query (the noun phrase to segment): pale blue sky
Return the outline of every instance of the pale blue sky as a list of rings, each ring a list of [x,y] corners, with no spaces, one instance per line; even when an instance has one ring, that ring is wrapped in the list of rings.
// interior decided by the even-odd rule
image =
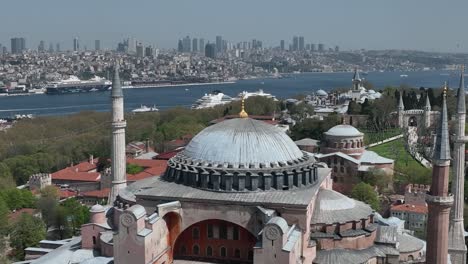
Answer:
[[[10,48],[10,38],[16,36],[26,36],[28,48],[36,48],[40,40],[60,42],[63,50],[71,48],[73,36],[78,36],[81,40],[81,46],[94,47],[94,39],[101,39],[101,47],[114,48],[116,43],[125,37],[133,37],[145,43],[165,48],[176,48],[177,39],[188,34],[193,37],[203,37],[207,40],[214,40],[216,35],[221,35],[226,39],[234,42],[256,38],[264,41],[267,46],[278,46],[280,39],[285,39],[288,43],[294,35],[304,35],[308,44],[322,42],[328,45],[339,45],[344,49],[364,48],[369,49],[412,49],[432,51],[468,52],[468,0],[257,0],[73,0],[2,0],[0,22],[0,43]]]

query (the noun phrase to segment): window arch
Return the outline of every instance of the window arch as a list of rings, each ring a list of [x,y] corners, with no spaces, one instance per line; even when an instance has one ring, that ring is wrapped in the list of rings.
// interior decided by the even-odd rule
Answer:
[[[199,255],[200,251],[199,246],[198,245],[194,245],[193,248],[192,252],[194,256],[195,255]]]
[[[241,256],[240,249],[236,248],[234,252],[234,257],[237,258],[241,258]]]
[[[93,243],[93,245],[96,245],[96,237],[94,236],[92,237]]]
[[[195,239],[199,239],[200,237],[200,232],[198,227],[194,227],[192,230],[192,238]]]
[[[213,256],[213,250],[211,246],[208,246],[206,250],[206,255],[209,256]]]
[[[222,257],[226,257],[227,255],[227,251],[225,247],[221,247],[220,250],[220,256]]]

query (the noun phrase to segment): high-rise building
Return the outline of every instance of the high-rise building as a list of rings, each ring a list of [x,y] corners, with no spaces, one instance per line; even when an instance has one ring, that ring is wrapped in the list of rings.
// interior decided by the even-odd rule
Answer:
[[[208,43],[205,47],[205,56],[211,58],[215,58],[216,56],[216,45],[213,43]]]
[[[197,38],[193,38],[192,43],[192,51],[194,52],[198,52],[198,40]]]
[[[177,48],[178,52],[184,52],[184,48],[182,39],[179,39],[178,42],[178,46]]]
[[[79,46],[79,40],[76,36],[73,40],[73,51],[79,51],[80,47]]]
[[[101,45],[100,40],[95,40],[95,51],[99,51],[101,49]]]
[[[324,52],[325,50],[325,45],[321,43],[319,44],[318,45],[318,51],[320,52]]]
[[[202,53],[204,53],[205,44],[205,40],[202,38],[200,38],[199,43],[199,49],[200,53],[204,54]]]
[[[49,43],[49,47],[48,51],[49,53],[53,53],[54,52],[54,48],[52,43]]]
[[[154,55],[153,52],[154,54],[154,50],[152,46],[150,45],[151,46],[147,46],[145,49],[145,57],[150,57]]]
[[[311,44],[306,44],[306,45],[305,49],[308,50],[312,49],[311,48]]]
[[[61,50],[60,47],[60,43],[56,43],[56,47],[55,51],[58,52],[62,51]]]
[[[280,49],[283,50],[285,49],[285,42],[286,41],[282,40],[280,42]]]
[[[45,50],[45,42],[42,40],[41,40],[38,47],[38,52],[44,52]]]
[[[222,53],[223,51],[223,41],[221,36],[216,36],[216,52],[218,53]]]
[[[298,48],[301,52],[302,51],[305,49],[305,41],[303,36],[300,36],[299,39],[299,46]]]
[[[136,56],[139,57],[143,57],[144,54],[143,47],[142,43],[138,43],[136,46]]]
[[[296,36],[294,36],[293,39],[292,49],[293,51],[297,51],[299,48],[299,38]]]
[[[19,38],[12,38],[11,41],[11,52],[14,54],[22,53],[26,48],[26,43],[25,38],[21,38],[23,37]]]
[[[336,45],[334,50],[335,52],[339,52],[340,50],[338,45]]]
[[[183,52],[191,52],[191,43],[192,45],[191,38],[188,36],[186,36],[183,40]]]
[[[317,51],[316,50],[316,44],[313,44],[312,42],[310,50],[313,52]]]
[[[4,54],[8,53],[7,52],[7,48],[8,47],[4,46],[3,45],[1,53]]]

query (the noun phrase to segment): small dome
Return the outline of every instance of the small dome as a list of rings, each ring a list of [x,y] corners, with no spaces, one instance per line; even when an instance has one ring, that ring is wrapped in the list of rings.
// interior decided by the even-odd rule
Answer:
[[[369,205],[359,201],[357,201],[335,191],[326,189],[320,189],[316,198],[314,211],[312,219],[312,224],[326,224],[343,223],[351,221],[355,221],[368,218],[373,212]]]
[[[368,93],[370,94],[374,94],[377,93],[373,90],[368,90]]]
[[[328,93],[321,89],[316,92],[317,96],[327,96],[328,94]]]
[[[248,118],[237,118],[224,121],[206,128],[196,135],[181,153],[186,157],[195,160],[221,164],[225,163],[234,164],[246,164],[286,162],[302,158],[304,154],[297,146],[288,135],[278,128],[261,121]]]
[[[338,125],[333,127],[326,132],[325,133],[326,135],[333,136],[350,137],[363,136],[363,134],[358,130],[354,127],[350,125]]]
[[[95,204],[95,205],[91,207],[90,211],[91,213],[95,213],[104,212],[105,210],[105,209],[102,205],[98,204]]]

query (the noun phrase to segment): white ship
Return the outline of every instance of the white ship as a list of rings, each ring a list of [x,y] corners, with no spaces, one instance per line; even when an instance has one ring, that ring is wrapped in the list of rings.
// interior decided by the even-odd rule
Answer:
[[[266,93],[261,89],[255,92],[250,92],[244,91],[240,93],[239,94],[237,99],[241,99],[242,98],[246,99],[253,96],[260,96],[272,99],[275,101],[278,101],[274,95],[267,93]]]
[[[132,110],[133,113],[137,113],[152,112],[156,112],[160,110],[154,105],[152,106],[154,107],[150,107],[143,105],[139,106],[141,107]]]
[[[96,76],[89,80],[81,80],[77,77],[72,75],[68,79],[60,80],[62,81],[48,83],[46,87],[46,94],[58,94],[77,93],[88,92],[103,91],[107,91],[111,89],[112,83],[106,79]]]
[[[229,103],[233,101],[233,98],[227,95],[220,92],[216,92],[212,94],[206,94],[201,98],[196,101],[192,106],[192,109],[198,109],[211,108],[218,105],[223,105]]]

